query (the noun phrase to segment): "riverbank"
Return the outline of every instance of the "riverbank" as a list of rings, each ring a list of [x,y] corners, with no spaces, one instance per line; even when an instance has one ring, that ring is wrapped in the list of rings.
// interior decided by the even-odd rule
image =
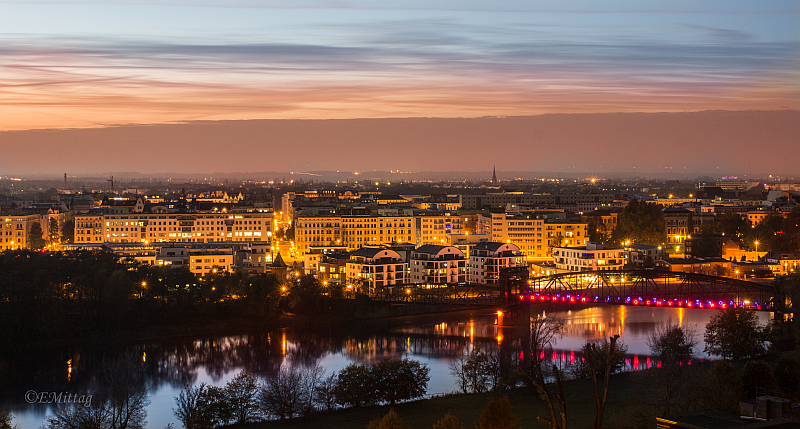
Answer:
[[[350,305],[318,315],[299,316],[289,313],[283,313],[267,320],[237,317],[217,320],[185,320],[181,323],[164,326],[144,326],[137,329],[105,334],[98,334],[37,341],[17,344],[14,349],[5,349],[10,354],[26,353],[51,349],[105,345],[110,346],[119,346],[151,341],[178,340],[185,338],[239,335],[282,329],[308,329],[323,328],[327,330],[348,329],[353,322],[368,321],[375,322],[366,326],[377,330],[382,329],[383,325],[401,322],[403,318],[423,315],[454,314],[486,309],[481,307],[469,307],[439,304],[369,302],[368,308],[355,308],[356,300],[348,300]]]
[[[466,428],[473,428],[489,399],[497,399],[507,395],[522,428],[549,428],[548,424],[538,421],[537,416],[547,416],[546,403],[530,388],[517,388],[508,391],[477,394],[455,394],[399,404],[361,408],[352,408],[317,414],[310,418],[300,418],[287,421],[272,421],[241,425],[228,426],[239,429],[295,428],[358,429],[366,427],[369,422],[383,416],[392,408],[414,429],[421,428],[430,428],[448,412],[459,418]],[[611,377],[611,384],[604,421],[606,427],[622,427],[622,423],[632,423],[629,411],[637,405],[634,394],[638,388],[641,377],[635,374],[623,373]],[[567,406],[569,427],[582,428],[592,427],[595,411],[591,380],[569,380],[563,383]]]

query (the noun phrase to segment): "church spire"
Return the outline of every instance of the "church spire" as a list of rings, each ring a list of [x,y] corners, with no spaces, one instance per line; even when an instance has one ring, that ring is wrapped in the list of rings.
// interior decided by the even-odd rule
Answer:
[[[496,166],[493,166],[493,173],[492,177],[491,182],[493,185],[496,185],[498,181],[496,175]]]

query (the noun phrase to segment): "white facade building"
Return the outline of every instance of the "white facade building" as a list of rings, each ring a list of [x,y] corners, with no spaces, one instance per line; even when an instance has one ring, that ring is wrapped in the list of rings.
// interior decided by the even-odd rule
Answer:
[[[509,267],[522,267],[526,266],[525,259],[518,246],[511,243],[489,242],[485,242],[475,245],[471,250],[469,261],[469,282],[482,284],[497,283],[500,279],[500,275],[501,269]]]
[[[371,294],[375,293],[378,288],[405,284],[408,264],[403,262],[399,254],[395,251],[381,247],[363,247],[350,254],[350,260],[346,265],[347,284],[352,285],[361,281]]]
[[[464,253],[454,246],[428,245],[423,245],[412,252],[412,256],[410,262],[411,273],[410,274],[410,283],[421,284],[437,284],[464,283],[468,281],[467,268],[467,263]]]
[[[553,259],[557,269],[574,272],[589,271],[616,270],[622,270],[625,262],[624,249],[616,248],[604,248],[602,244],[590,242],[586,246],[574,247],[564,247],[554,248]]]

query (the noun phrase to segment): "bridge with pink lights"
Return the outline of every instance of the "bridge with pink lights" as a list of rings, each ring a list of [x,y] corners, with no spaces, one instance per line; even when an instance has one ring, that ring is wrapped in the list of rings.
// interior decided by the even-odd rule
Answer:
[[[773,306],[773,299],[776,294],[773,285],[730,278],[691,273],[650,270],[638,270],[636,271],[599,271],[564,273],[543,277],[532,278],[525,284],[506,284],[504,292],[507,304],[511,306],[514,299],[518,302],[557,302],[577,304],[614,304],[659,307],[714,308],[743,307],[759,310],[770,310]]]
[[[407,285],[379,290],[372,298],[379,301],[495,307],[499,306],[512,307],[525,303],[558,303],[580,305],[612,304],[642,306],[723,309],[733,306],[751,308],[757,310],[774,310],[774,296],[780,296],[773,285],[722,277],[690,273],[650,270],[572,272],[528,279],[526,267],[508,269],[501,273],[500,283],[493,285],[459,284],[439,285]]]

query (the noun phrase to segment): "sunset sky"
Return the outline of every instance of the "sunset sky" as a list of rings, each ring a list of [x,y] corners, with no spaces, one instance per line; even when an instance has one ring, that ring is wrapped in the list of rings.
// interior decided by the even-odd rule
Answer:
[[[0,131],[104,127],[120,125],[256,119],[342,119],[365,118],[521,116],[552,113],[687,112],[710,110],[800,110],[800,1],[563,1],[281,0],[19,1],[0,1]],[[12,161],[0,159],[0,168],[8,168]]]

